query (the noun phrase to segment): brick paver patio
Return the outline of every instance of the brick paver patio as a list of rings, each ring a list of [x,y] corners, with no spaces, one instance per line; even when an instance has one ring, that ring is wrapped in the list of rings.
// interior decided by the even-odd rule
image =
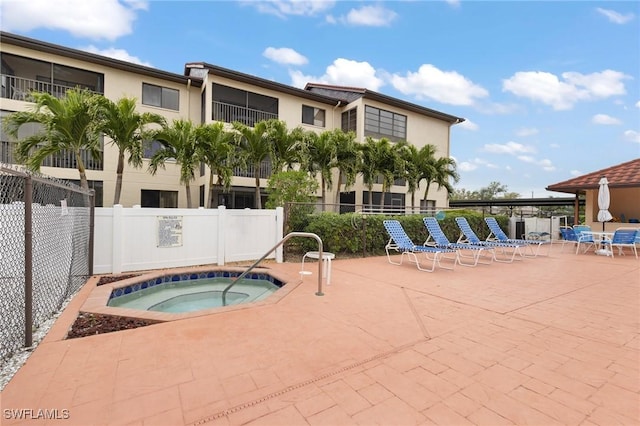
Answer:
[[[275,304],[158,324],[138,329],[68,340],[63,339],[91,288],[89,284],[74,299],[40,345],[1,393],[2,424],[127,425],[410,425],[414,424],[461,425],[638,425],[640,417],[640,261],[629,255],[613,259],[589,254],[577,255],[554,246],[549,257],[430,273],[421,272],[411,265],[391,266],[384,257],[333,260],[332,283],[321,297],[316,296],[316,275],[304,276],[304,282]],[[68,420],[20,420],[9,418],[13,409],[68,410]],[[266,266],[298,280],[299,262]]]

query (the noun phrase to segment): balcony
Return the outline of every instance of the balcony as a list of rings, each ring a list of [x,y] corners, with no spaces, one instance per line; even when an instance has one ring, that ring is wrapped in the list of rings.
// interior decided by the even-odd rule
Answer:
[[[255,123],[272,119],[278,119],[278,114],[249,108],[216,101],[213,101],[213,113],[212,120],[229,123],[238,122],[250,127],[254,127]]]
[[[0,96],[3,98],[29,102],[33,101],[32,93],[37,92],[48,93],[57,98],[62,98],[68,90],[78,87],[85,88],[80,84],[72,86],[61,84],[55,84],[43,81],[34,80],[3,74],[1,75],[2,87]],[[94,93],[101,93],[90,90]]]
[[[254,177],[254,165],[248,165],[245,167],[234,167],[233,172],[233,176],[240,177]],[[260,165],[258,172],[259,178],[266,179],[270,178],[272,173],[272,165],[270,161],[263,161]]]
[[[77,169],[77,163],[75,155],[73,152],[67,150],[63,150],[58,153],[49,156],[45,158],[41,165],[43,167],[51,167]],[[17,164],[14,153],[16,142],[4,141],[0,141],[0,162],[8,164]],[[86,170],[103,170],[103,152],[100,152],[98,159],[94,159],[89,152],[82,150],[80,154]]]

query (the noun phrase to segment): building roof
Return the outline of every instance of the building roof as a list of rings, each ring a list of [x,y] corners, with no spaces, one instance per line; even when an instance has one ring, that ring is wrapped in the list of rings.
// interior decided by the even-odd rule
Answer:
[[[197,87],[202,87],[202,80],[188,76],[169,72],[149,67],[107,57],[38,40],[5,32],[0,31],[0,42],[42,52],[70,58],[121,70],[152,77],[183,84],[190,84]]]
[[[319,93],[323,93],[338,99],[349,102],[362,97],[377,101],[423,115],[446,121],[452,124],[457,124],[465,121],[465,119],[424,107],[382,94],[363,88],[331,85],[315,83],[307,83],[305,90]]]
[[[599,181],[603,176],[607,178],[608,184],[610,188],[636,187],[640,187],[640,158],[629,161],[590,173],[565,181],[550,185],[545,189],[552,191],[572,193],[583,192],[590,189],[597,189],[599,186]]]
[[[185,64],[185,75],[193,75],[191,76],[201,75],[201,70],[205,70],[210,74],[229,79],[280,92],[285,93],[334,106],[340,106],[346,104],[339,99],[322,94],[314,93],[270,80],[251,75],[203,62],[193,62]]]

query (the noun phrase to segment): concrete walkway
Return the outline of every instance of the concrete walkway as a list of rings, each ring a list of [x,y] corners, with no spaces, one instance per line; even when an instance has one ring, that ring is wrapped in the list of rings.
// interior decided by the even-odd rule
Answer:
[[[73,300],[48,335],[1,393],[2,424],[127,425],[410,425],[416,424],[459,425],[637,425],[640,418],[640,261],[629,255],[613,259],[589,254],[576,255],[557,246],[549,256],[507,264],[481,265],[475,268],[456,267],[455,271],[420,272],[412,264],[390,265],[384,257],[333,261],[332,282],[322,297],[316,296],[316,272],[275,304],[152,325],[143,328],[69,340],[63,339],[91,288],[88,284]],[[49,410],[65,420],[15,420],[13,409]],[[298,280],[299,262],[266,266]]]

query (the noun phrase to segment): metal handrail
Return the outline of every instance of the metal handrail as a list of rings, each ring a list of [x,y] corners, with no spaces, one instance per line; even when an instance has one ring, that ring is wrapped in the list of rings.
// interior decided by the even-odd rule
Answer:
[[[290,238],[293,237],[307,237],[316,239],[318,242],[318,290],[315,294],[318,296],[323,296],[322,287],[322,280],[323,244],[322,240],[317,234],[305,232],[291,232],[285,236],[259,259],[253,263],[250,267],[228,285],[222,292],[222,305],[226,307],[226,295],[229,289],[248,274],[253,269],[270,254]]]

